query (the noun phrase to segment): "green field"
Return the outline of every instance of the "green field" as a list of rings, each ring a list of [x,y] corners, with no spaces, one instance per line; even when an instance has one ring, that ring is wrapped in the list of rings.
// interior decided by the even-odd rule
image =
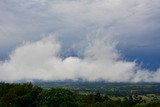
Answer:
[[[94,93],[98,91],[99,92],[102,94],[106,94],[110,96],[125,96],[131,94],[145,95],[150,94],[160,95],[160,84],[158,83],[115,83],[97,82],[90,82],[70,81],[61,81],[55,82],[49,81],[51,82],[34,82],[34,84],[39,86],[45,89],[54,88],[65,88],[70,89],[78,93],[86,94],[87,93]]]

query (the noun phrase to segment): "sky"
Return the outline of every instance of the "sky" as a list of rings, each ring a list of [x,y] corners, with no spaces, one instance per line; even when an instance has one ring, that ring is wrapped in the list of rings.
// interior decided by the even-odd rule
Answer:
[[[11,82],[23,80],[27,81],[38,80],[67,80],[69,79],[74,80],[83,79],[81,80],[92,81],[103,80],[109,82],[160,82],[160,44],[159,46],[160,38],[160,1],[158,0],[150,1],[152,0],[134,0],[130,1],[126,0],[0,0],[0,81],[4,81]]]

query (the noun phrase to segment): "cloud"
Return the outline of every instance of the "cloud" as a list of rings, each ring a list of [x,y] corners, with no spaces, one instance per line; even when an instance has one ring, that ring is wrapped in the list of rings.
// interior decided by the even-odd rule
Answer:
[[[84,80],[91,81],[103,80],[109,82],[159,82],[160,80],[158,77],[160,75],[160,71],[152,73],[146,70],[142,70],[137,66],[135,62],[129,62],[121,59],[119,53],[116,49],[116,43],[111,39],[107,40],[98,38],[88,40],[88,44],[85,49],[84,58],[74,57],[68,57],[64,59],[58,56],[61,49],[61,45],[57,40],[52,37],[48,37],[35,42],[27,42],[20,46],[15,49],[10,56],[10,59],[5,61],[0,64],[0,81],[11,81],[24,80],[29,81],[37,79],[40,80],[64,80],[68,79],[75,80],[80,79]]]
[[[102,79],[103,80],[112,82],[116,81],[121,82],[138,82],[142,81],[151,82],[159,82],[158,76],[160,75],[160,69],[154,72],[147,70],[143,70],[135,61],[131,62],[124,60],[121,54],[117,48],[117,45],[122,45],[122,48],[129,49],[135,46],[141,46],[144,44],[150,45],[147,49],[151,47],[152,50],[158,50],[159,37],[160,19],[159,10],[160,12],[160,1],[156,0],[155,1],[147,0],[134,0],[130,1],[126,0],[57,0],[14,0],[10,1],[6,0],[1,0],[0,3],[0,53],[6,54],[7,52],[10,53],[8,60],[2,61],[0,67],[0,80],[5,81],[28,80],[36,79],[49,80],[55,80],[76,79],[81,78],[89,81]],[[65,54],[72,49],[81,55],[75,57]],[[47,35],[57,33],[58,36],[53,35],[48,38]],[[66,56],[63,59],[60,55]],[[147,52],[151,52],[150,48]],[[42,36],[44,39],[41,40]],[[59,39],[54,39],[56,37]]]
[[[137,44],[141,45],[142,42],[145,42],[145,44],[151,44],[153,48],[154,43],[159,43],[159,27],[160,18],[159,12],[160,8],[158,0],[153,1],[147,0],[134,0],[130,1],[124,0],[115,0],[117,1],[109,0],[26,0],[28,1],[22,0],[14,0],[10,1],[2,0],[0,2],[0,15],[1,13],[0,22],[0,46],[1,50],[9,47],[18,45],[22,43],[22,41],[32,40],[39,40],[43,35],[47,35],[51,33],[55,33],[56,32],[60,34],[61,40],[65,45],[69,47],[82,39],[85,39],[86,35],[90,34],[93,31],[100,29],[104,29],[104,36],[109,34],[113,36],[120,42],[126,46],[129,46],[129,44]],[[152,38],[156,38],[153,43]]]

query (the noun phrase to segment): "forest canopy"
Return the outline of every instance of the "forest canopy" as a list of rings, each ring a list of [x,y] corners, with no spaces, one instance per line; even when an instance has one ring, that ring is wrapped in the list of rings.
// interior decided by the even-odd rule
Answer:
[[[113,99],[109,96],[102,94],[99,92],[87,94],[80,94],[72,91],[72,90],[61,88],[56,88],[44,89],[40,87],[34,85],[30,83],[18,84],[0,83],[0,107],[158,107],[160,106],[160,102],[158,98],[154,97],[150,102],[145,102],[147,101],[140,96],[138,95],[129,95],[122,97],[124,98]]]

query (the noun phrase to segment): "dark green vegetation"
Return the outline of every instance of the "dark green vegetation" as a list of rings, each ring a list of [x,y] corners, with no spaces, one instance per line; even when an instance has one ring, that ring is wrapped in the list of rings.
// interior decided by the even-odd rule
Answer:
[[[151,95],[149,100],[146,100],[142,95],[130,94],[127,95],[122,97],[123,96],[116,96],[116,97],[108,95],[109,94],[101,94],[103,93],[97,91],[93,93],[91,93],[93,92],[80,94],[74,91],[72,91],[68,89],[60,88],[56,88],[44,89],[40,87],[33,85],[30,83],[20,84],[16,84],[0,83],[0,107],[160,107],[160,101],[158,96],[152,95]]]

